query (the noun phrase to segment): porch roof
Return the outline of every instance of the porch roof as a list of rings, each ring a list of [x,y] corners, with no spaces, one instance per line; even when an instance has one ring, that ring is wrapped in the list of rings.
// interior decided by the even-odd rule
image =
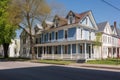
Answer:
[[[92,43],[93,45],[93,41],[87,40],[78,40],[74,41],[66,41],[62,42],[64,41],[59,42],[61,41],[57,42],[59,41],[47,43],[40,44],[36,44],[35,47],[42,46],[50,46],[63,45],[73,44],[84,43]]]

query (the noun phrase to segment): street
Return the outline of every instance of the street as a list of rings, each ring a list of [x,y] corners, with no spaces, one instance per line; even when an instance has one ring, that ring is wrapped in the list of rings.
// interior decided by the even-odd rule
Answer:
[[[0,62],[0,80],[120,80],[120,72],[106,71],[100,70],[96,70],[81,68],[75,68],[69,67],[59,66],[48,64],[42,64],[26,62]]]

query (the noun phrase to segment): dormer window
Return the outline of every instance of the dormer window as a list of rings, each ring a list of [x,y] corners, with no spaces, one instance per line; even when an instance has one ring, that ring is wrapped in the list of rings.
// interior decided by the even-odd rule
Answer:
[[[74,13],[70,12],[68,18],[68,24],[70,24],[75,23],[75,19],[73,14]]]
[[[54,24],[55,27],[58,27],[59,25],[59,21],[58,17],[55,17]]]
[[[70,24],[74,23],[73,22],[73,16],[69,16]]]

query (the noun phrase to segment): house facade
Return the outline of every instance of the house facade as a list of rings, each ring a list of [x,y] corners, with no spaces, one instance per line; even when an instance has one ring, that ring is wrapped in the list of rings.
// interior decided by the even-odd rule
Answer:
[[[10,46],[9,44],[8,55],[10,57],[19,57],[20,47],[20,40],[18,39],[12,39],[11,42]],[[0,48],[0,55],[3,56],[4,56],[4,51],[2,45]]]
[[[91,11],[87,11],[79,14],[75,13],[72,11],[70,11],[66,17],[67,18],[63,18],[56,15],[53,20],[53,25],[48,27],[45,27],[48,29],[44,29],[37,39],[35,40],[38,40],[35,46],[36,50],[36,53],[39,55],[36,57],[40,58],[38,57],[45,59],[74,59],[72,60],[81,59],[94,59],[95,55],[94,57],[95,52],[94,54],[93,44],[95,39],[95,34],[98,29],[95,20]]]
[[[114,26],[110,26],[109,22],[104,22],[97,24],[91,11],[89,11],[83,12],[79,14],[72,11],[70,11],[65,18],[55,15],[55,16],[52,22],[46,21],[45,22],[43,26],[43,23],[41,27],[41,25],[36,25],[34,29],[32,30],[34,35],[36,35],[34,39],[35,46],[34,44],[36,56],[37,58],[48,59],[66,59],[77,60],[82,59],[86,60],[101,59],[119,57],[120,55],[120,30],[116,28],[116,23],[114,23]],[[21,43],[20,53],[21,57],[31,57],[30,50],[30,46],[29,37],[25,31],[23,31],[20,36],[20,45]],[[101,46],[96,46],[95,43],[96,39],[96,35],[97,33],[101,33],[101,39],[100,37]]]

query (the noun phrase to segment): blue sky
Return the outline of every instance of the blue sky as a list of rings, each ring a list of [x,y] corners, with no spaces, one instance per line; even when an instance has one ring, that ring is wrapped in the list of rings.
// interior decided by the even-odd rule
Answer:
[[[61,4],[63,4],[67,10],[71,10],[75,12],[80,13],[84,11],[91,10],[92,10],[94,16],[96,21],[97,21],[97,23],[105,21],[109,21],[111,23],[109,24],[113,24],[114,21],[117,21],[118,24],[120,24],[120,11],[119,11],[114,8],[103,2],[101,1],[103,0],[54,0]],[[113,5],[114,5],[119,8],[120,8],[120,0],[104,0],[112,4]]]
[[[109,21],[111,25],[112,25],[114,21],[118,21],[117,22],[119,28],[120,22],[120,11],[115,9],[115,8],[112,7],[105,3],[101,0],[48,0],[48,2],[50,1],[54,1],[58,3],[63,5],[66,9],[67,11],[71,10],[77,13],[79,13],[89,10],[91,10],[95,19],[97,23],[105,21]],[[118,8],[120,8],[120,0],[104,0],[106,1]],[[17,37],[19,37],[20,32],[18,30],[17,34]]]

